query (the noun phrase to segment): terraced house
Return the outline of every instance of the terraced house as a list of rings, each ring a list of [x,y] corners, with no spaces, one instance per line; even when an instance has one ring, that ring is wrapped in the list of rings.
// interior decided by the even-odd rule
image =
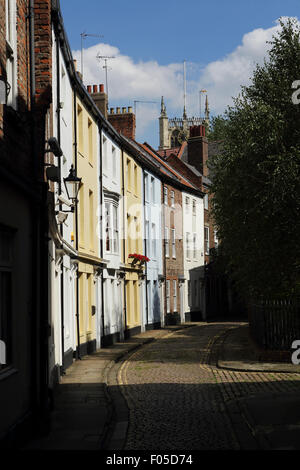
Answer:
[[[203,310],[199,269],[204,263],[204,237],[203,194],[199,188],[198,175],[178,155],[160,154],[146,144],[135,142],[135,116],[131,108],[108,109],[107,97],[102,84],[85,87],[74,62],[66,34],[58,0],[0,0],[5,16],[1,16],[0,55],[1,72],[0,91],[5,90],[0,107],[0,195],[5,204],[0,205],[0,379],[1,405],[0,437],[14,443],[20,427],[29,435],[31,429],[47,429],[54,387],[74,361],[107,345],[148,329],[186,321],[194,310]],[[188,286],[194,291],[188,297]]]
[[[123,198],[123,207],[122,207],[124,219],[123,246],[123,258],[125,274],[126,315],[125,325],[127,332],[131,334],[143,330],[143,298],[142,279],[145,267],[135,260],[129,255],[138,254],[143,255],[143,208],[142,201],[142,170],[141,166],[132,155],[129,148],[123,150],[122,155]]]

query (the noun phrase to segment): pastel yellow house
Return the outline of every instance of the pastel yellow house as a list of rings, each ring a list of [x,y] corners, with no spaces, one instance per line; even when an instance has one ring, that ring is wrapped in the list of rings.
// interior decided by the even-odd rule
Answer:
[[[121,174],[123,175],[123,197],[124,231],[124,242],[122,248],[122,258],[124,262],[125,276],[126,320],[125,331],[132,333],[139,331],[143,325],[142,314],[143,305],[142,292],[142,276],[145,268],[135,265],[133,265],[129,255],[134,253],[143,254],[143,210],[142,187],[142,169],[135,159],[131,156],[129,151],[123,150],[121,164],[123,166]]]
[[[96,320],[95,309],[96,311],[97,269],[101,264],[100,253],[100,245],[97,235],[97,211],[99,204],[98,135],[98,127],[94,117],[77,94],[75,106],[76,111],[77,143],[77,155],[75,155],[75,160],[77,168],[77,176],[82,178],[81,184],[78,197],[77,226],[78,239],[76,245],[78,252],[78,299],[77,304],[79,316],[79,331],[80,353],[82,355],[95,351],[97,347],[96,336]]]

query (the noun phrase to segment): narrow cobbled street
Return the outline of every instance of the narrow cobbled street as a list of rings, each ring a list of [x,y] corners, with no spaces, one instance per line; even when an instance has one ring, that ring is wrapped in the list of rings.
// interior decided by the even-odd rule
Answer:
[[[241,449],[241,437],[245,428],[244,418],[238,410],[236,414],[241,423],[232,422],[232,409],[241,398],[290,392],[300,391],[300,374],[290,373],[252,372],[225,370],[217,367],[217,358],[223,336],[233,325],[229,323],[215,323],[213,324],[199,324],[182,330],[176,331],[143,346],[129,356],[118,366],[117,379],[121,392],[126,401],[129,411],[128,416],[129,420],[124,449],[129,450],[167,450]]]

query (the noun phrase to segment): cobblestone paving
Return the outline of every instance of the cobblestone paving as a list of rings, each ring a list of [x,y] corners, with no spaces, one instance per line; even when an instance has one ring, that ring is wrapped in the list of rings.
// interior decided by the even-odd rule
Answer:
[[[213,449],[238,449],[239,445],[226,410],[226,402],[259,393],[283,392],[300,390],[300,374],[253,372],[239,372],[217,369],[216,362],[218,345],[225,331],[234,325],[226,323],[199,324],[191,328],[175,332],[141,348],[125,361],[119,371],[118,380],[129,408],[130,416],[125,450],[180,450]]]

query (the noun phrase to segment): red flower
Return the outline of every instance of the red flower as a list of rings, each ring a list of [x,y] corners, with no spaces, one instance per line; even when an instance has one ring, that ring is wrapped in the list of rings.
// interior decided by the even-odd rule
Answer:
[[[146,256],[140,254],[134,253],[133,254],[129,254],[128,257],[129,258],[135,258],[133,259],[145,262],[147,262],[151,260]]]

